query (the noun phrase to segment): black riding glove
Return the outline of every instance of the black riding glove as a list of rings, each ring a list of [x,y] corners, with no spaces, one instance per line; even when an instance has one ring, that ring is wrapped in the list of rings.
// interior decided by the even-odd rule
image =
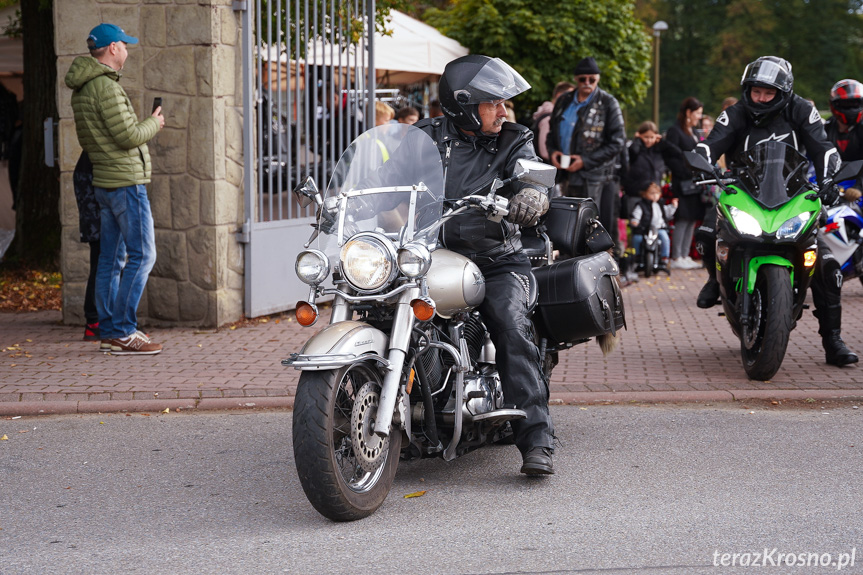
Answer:
[[[822,201],[825,206],[831,206],[836,203],[840,195],[841,190],[837,185],[833,184],[824,187],[820,192],[819,195]]]
[[[511,199],[509,206],[509,214],[505,217],[509,222],[514,223],[522,227],[530,227],[535,226],[539,219],[548,209],[549,203],[547,194],[535,188],[528,187],[523,189]]]

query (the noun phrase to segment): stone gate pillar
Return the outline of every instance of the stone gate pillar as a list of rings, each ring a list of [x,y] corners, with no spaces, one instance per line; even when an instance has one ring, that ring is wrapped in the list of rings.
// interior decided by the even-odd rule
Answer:
[[[89,266],[89,246],[79,242],[78,215],[71,176],[80,153],[70,101],[71,92],[62,81],[75,57],[86,54],[86,36],[100,22],[115,23],[140,41],[131,47],[121,82],[141,119],[150,113],[154,96],[162,96],[166,127],[148,144],[153,162],[152,182],[147,185],[155,222],[157,259],[139,308],[139,320],[145,324],[213,327],[239,319],[243,311],[243,247],[234,237],[243,224],[243,175],[240,19],[230,0],[66,0],[54,2],[58,70],[59,148],[61,176],[61,199],[63,298],[64,323],[83,323],[83,301]]]

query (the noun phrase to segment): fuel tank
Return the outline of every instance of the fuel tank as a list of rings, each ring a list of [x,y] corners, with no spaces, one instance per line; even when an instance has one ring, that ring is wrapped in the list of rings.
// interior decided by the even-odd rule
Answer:
[[[484,278],[477,265],[467,257],[445,249],[440,249],[432,252],[432,262],[426,277],[429,290],[429,297],[435,302],[437,314],[444,318],[449,318],[456,313],[462,311],[469,311],[477,306],[483,301],[485,294],[485,283]]]

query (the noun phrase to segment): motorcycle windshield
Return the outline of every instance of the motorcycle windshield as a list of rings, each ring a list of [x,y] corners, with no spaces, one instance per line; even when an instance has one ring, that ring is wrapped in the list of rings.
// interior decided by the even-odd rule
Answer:
[[[774,141],[766,141],[758,144],[754,147],[741,153],[737,162],[744,166],[741,181],[751,196],[767,209],[776,208],[787,203],[789,199],[810,189],[807,177],[808,160],[798,151],[785,143]]]
[[[341,156],[325,193],[323,216],[325,211],[333,216],[333,225],[322,225],[317,247],[329,256],[337,256],[342,245],[351,237],[361,232],[376,232],[385,236],[398,248],[411,241],[420,241],[430,246],[436,241],[437,229],[433,224],[439,220],[443,212],[444,182],[441,156],[433,140],[421,130],[409,124],[388,124],[370,129],[354,140]]]

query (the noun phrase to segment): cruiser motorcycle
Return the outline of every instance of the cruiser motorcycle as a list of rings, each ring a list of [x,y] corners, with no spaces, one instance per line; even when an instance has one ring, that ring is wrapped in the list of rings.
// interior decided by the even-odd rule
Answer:
[[[294,404],[293,445],[297,471],[305,494],[317,511],[333,521],[357,520],[373,513],[386,499],[400,459],[436,456],[448,461],[478,447],[507,439],[511,434],[510,421],[526,417],[517,405],[506,404],[495,362],[495,350],[476,307],[488,296],[480,269],[469,259],[442,247],[437,237],[445,222],[470,210],[479,210],[496,223],[508,214],[507,199],[494,193],[516,179],[547,187],[553,185],[555,170],[542,163],[520,159],[516,175],[458,199],[446,199],[441,155],[430,137],[411,125],[382,125],[361,135],[342,155],[324,196],[310,177],[294,191],[301,206],[318,205],[318,217],[306,249],[297,256],[295,271],[310,287],[308,299],[297,304],[295,317],[302,326],[314,325],[320,314],[317,303],[324,296],[333,296],[329,323],[282,363],[301,371]],[[624,322],[622,299],[616,279],[619,269],[605,250],[552,263],[554,233],[537,226],[530,254],[536,265],[529,292],[536,303],[533,317],[547,386],[558,352],[596,337],[607,351]],[[583,200],[559,209],[558,219],[570,217],[574,226],[554,226],[580,235],[561,238],[561,250],[572,255],[585,245],[585,236],[596,232],[595,203]]]
[[[738,167],[722,174],[702,156],[694,152],[685,153],[687,162],[695,172],[715,177],[695,182],[701,185],[717,184],[722,190],[717,206],[716,270],[724,312],[734,334],[739,338],[743,366],[750,380],[768,380],[774,376],[782,364],[791,332],[802,314],[807,290],[811,282],[817,259],[817,237],[822,208],[816,187],[807,178],[808,160],[794,148],[781,142],[767,141],[741,153],[735,163]],[[847,179],[855,169],[855,162],[842,167],[835,180]],[[823,184],[832,186],[832,180]]]

